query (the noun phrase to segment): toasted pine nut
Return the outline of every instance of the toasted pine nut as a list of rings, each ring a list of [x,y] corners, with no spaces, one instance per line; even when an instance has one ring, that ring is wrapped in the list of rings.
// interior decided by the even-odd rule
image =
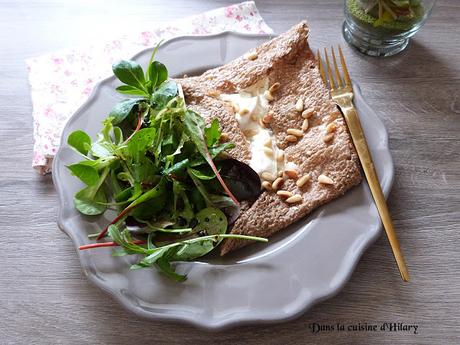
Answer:
[[[334,183],[332,179],[329,177],[323,174],[322,174],[318,176],[318,182],[322,184],[332,185]]]
[[[309,127],[309,123],[308,119],[304,119],[304,120],[301,127],[303,132],[306,132],[307,131]]]
[[[263,119],[259,119],[258,124],[263,128],[267,128],[267,125],[261,120]]]
[[[239,114],[242,116],[244,116],[250,113],[249,109],[245,108],[243,108],[239,110]]]
[[[273,114],[269,112],[268,114],[267,112],[267,114],[263,116],[262,121],[267,124],[271,123],[273,119]]]
[[[295,195],[294,195],[286,199],[286,202],[291,204],[294,203],[298,203],[298,202],[302,201],[302,196],[297,194]]]
[[[257,53],[255,52],[251,52],[245,55],[246,59],[250,60],[252,61],[257,59],[258,57]]]
[[[330,133],[328,134],[323,137],[323,141],[326,143],[330,142],[333,139],[334,135],[333,133]]]
[[[244,136],[248,138],[255,136],[257,133],[257,131],[252,129],[247,130],[243,131]]]
[[[277,190],[277,195],[281,197],[288,198],[292,196],[293,194],[291,192],[284,190],[279,190],[278,192]]]
[[[272,182],[277,178],[271,174],[272,173],[266,172],[262,172],[261,177],[265,180],[271,182]]]
[[[326,128],[327,133],[331,133],[335,131],[337,127],[337,125],[333,122],[332,122],[328,124]]]
[[[303,111],[304,107],[304,103],[302,98],[299,98],[296,103],[295,107],[296,111],[301,112]]]
[[[276,156],[277,161],[279,161],[279,162],[284,160],[284,155],[285,157],[284,150],[279,150],[277,154],[277,158]]]
[[[267,89],[264,93],[264,97],[269,101],[275,100],[274,99],[274,97],[272,93],[268,90]]]
[[[302,137],[304,133],[300,130],[298,129],[290,128],[286,130],[287,134],[293,135],[297,137]]]
[[[263,181],[262,183],[262,187],[267,190],[270,191],[272,190],[272,186],[270,182],[266,181]]]
[[[284,173],[288,178],[293,179],[297,179],[298,177],[298,175],[296,171],[291,169],[286,169],[285,168]]]
[[[284,181],[285,180],[281,177],[277,177],[279,178],[276,178],[274,182],[273,181],[272,186],[273,190],[277,190]]]
[[[297,142],[298,141],[298,137],[297,137],[293,135],[287,135],[286,138],[287,141],[293,143],[293,142]]]
[[[273,150],[271,148],[265,147],[263,148],[265,155],[267,155],[269,157],[273,157]]]
[[[237,103],[233,103],[232,106],[235,113],[238,113],[240,109],[239,105]]]
[[[223,132],[222,132],[219,139],[220,141],[225,142],[229,140],[229,135],[227,133]]]
[[[219,97],[220,95],[220,91],[216,90],[210,90],[208,93],[209,96],[212,97]]]
[[[256,122],[258,118],[256,114],[252,113],[254,114],[251,114],[251,120]]]
[[[307,175],[305,175],[300,178],[296,181],[296,185],[299,187],[301,187],[305,185],[306,183],[310,181],[311,177],[308,173]]]
[[[314,113],[314,108],[309,108],[305,110],[302,113],[302,117],[306,119],[310,118]]]
[[[280,83],[278,82],[274,83],[274,84],[270,86],[269,91],[272,93],[277,91],[280,87]]]

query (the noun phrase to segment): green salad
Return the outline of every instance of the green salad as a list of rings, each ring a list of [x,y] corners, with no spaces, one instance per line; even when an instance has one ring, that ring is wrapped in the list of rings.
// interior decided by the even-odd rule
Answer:
[[[360,21],[361,23],[370,25],[376,28],[381,28],[400,31],[405,31],[409,30],[424,17],[424,9],[420,0],[347,0],[347,9],[349,13]]]
[[[86,186],[74,195],[74,205],[79,212],[88,216],[99,216],[109,209],[116,210],[117,216],[100,232],[87,237],[105,241],[81,246],[80,250],[102,247],[115,246],[114,256],[138,254],[140,258],[131,268],[136,269],[154,266],[169,277],[178,281],[184,280],[186,276],[176,272],[172,262],[196,259],[212,251],[225,237],[267,242],[264,238],[226,233],[240,213],[240,202],[244,200],[255,201],[261,192],[261,182],[256,172],[242,162],[228,158],[227,151],[235,146],[231,143],[221,141],[221,131],[218,120],[214,119],[208,126],[199,114],[187,107],[180,85],[168,77],[168,71],[164,64],[154,60],[156,48],[145,72],[137,62],[124,60],[113,64],[113,73],[123,84],[115,89],[120,93],[134,97],[123,100],[116,105],[102,124],[102,128],[94,142],[85,131],[78,130],[69,135],[67,142],[84,160],[68,166],[71,173],[81,180]]]

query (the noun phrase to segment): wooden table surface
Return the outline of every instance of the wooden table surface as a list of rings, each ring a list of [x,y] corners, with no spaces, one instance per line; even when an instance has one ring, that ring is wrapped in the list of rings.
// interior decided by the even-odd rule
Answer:
[[[31,169],[32,145],[32,109],[24,60],[29,57],[91,40],[95,34],[110,36],[112,31],[126,30],[136,24],[156,25],[160,22],[194,14],[230,3],[225,1],[171,0],[104,1],[0,0],[0,200],[0,344],[121,344],[125,343],[138,344],[213,344],[218,341],[231,344],[308,344],[312,343],[369,344],[373,343],[434,344],[460,344],[460,253],[459,249],[460,201],[460,42],[458,38],[460,4],[459,0],[439,0],[431,18],[411,42],[409,49],[396,57],[385,59],[367,58],[346,47],[346,54],[353,77],[361,84],[365,97],[387,126],[396,173],[395,182],[388,201],[412,278],[411,283],[403,284],[399,276],[386,239],[383,235],[364,255],[351,279],[337,296],[315,306],[298,319],[275,325],[246,326],[219,333],[209,333],[187,325],[146,321],[127,312],[107,295],[88,282],[81,270],[71,242],[56,226],[57,196],[50,177],[41,177]],[[279,1],[257,1],[258,10],[278,34],[306,17],[310,22],[312,44],[317,47],[341,42],[342,0],[301,0]],[[310,324],[334,325],[339,322],[346,326],[366,323],[399,322],[418,325],[418,332],[376,332],[352,331],[311,333]]]

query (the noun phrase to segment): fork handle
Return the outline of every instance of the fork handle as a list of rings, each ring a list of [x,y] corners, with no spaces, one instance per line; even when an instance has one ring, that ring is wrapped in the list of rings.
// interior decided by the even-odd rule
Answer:
[[[355,108],[352,106],[340,107],[343,113],[355,146],[359,158],[362,166],[378,211],[384,227],[397,264],[402,278],[405,282],[409,281],[409,274],[394,228],[384,195],[381,188],[368,146]]]

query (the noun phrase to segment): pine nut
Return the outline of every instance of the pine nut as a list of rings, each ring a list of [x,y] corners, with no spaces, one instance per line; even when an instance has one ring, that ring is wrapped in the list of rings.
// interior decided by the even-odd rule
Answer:
[[[263,128],[267,128],[267,126],[263,121],[262,119],[259,119],[258,124]]]
[[[220,95],[220,91],[216,90],[212,90],[208,92],[208,95],[211,97],[219,97]]]
[[[272,189],[271,183],[267,181],[263,181],[262,183],[262,187],[267,190],[269,191],[273,190]]]
[[[298,175],[296,171],[291,169],[286,169],[285,168],[284,173],[288,178],[293,179],[297,179],[298,177]]]
[[[334,184],[333,180],[329,177],[323,174],[322,174],[318,176],[318,182],[322,184],[325,184],[330,185]]]
[[[302,124],[301,128],[303,132],[306,132],[307,131],[309,127],[309,123],[308,119],[305,119]]]
[[[238,113],[240,109],[239,105],[237,103],[233,103],[232,106],[235,113]]]
[[[284,190],[279,190],[278,192],[277,190],[277,195],[281,197],[288,198],[292,196],[293,194],[291,192]]]
[[[273,181],[272,186],[273,190],[277,190],[284,181],[284,179],[280,177],[276,178],[274,182]]]
[[[272,122],[273,120],[273,114],[271,113],[269,113],[265,115],[264,116],[262,120],[264,123],[268,124]]]
[[[272,182],[277,178],[271,174],[272,173],[266,172],[262,172],[261,177],[265,180],[271,182]]]
[[[264,97],[269,101],[273,101],[274,99],[274,97],[272,93],[268,90],[267,89],[264,93]]]
[[[333,139],[334,135],[333,133],[330,133],[328,134],[323,137],[323,141],[326,143],[330,142]]]
[[[272,93],[276,92],[280,87],[280,83],[278,82],[274,83],[274,84],[270,86],[269,91]]]
[[[286,202],[291,204],[300,202],[301,200],[302,202],[302,196],[297,194],[292,196],[287,199],[286,198]]]
[[[271,148],[265,147],[263,148],[265,155],[267,155],[269,157],[273,157],[273,150]]]
[[[296,136],[292,135],[287,135],[286,138],[287,141],[293,143],[298,141],[298,138]]]
[[[283,175],[283,171],[279,171],[277,175],[278,177],[282,177]]]
[[[252,115],[251,113],[251,120],[255,122],[259,119],[258,118],[257,115],[253,113]]]
[[[225,142],[229,140],[229,135],[227,133],[223,132],[222,132],[219,139],[220,141]]]
[[[314,115],[314,110],[315,112],[314,108],[310,108],[305,110],[302,112],[302,117],[306,119],[307,119]]]
[[[286,130],[287,134],[296,136],[297,137],[301,137],[303,136],[303,132],[301,130],[292,128],[290,128]]]
[[[337,127],[337,125],[333,122],[332,122],[328,124],[326,128],[327,133],[331,133],[335,132],[335,131]]]
[[[244,136],[248,138],[254,137],[257,133],[257,131],[252,129],[247,130],[243,131]]]
[[[295,107],[296,111],[301,112],[303,111],[304,107],[304,103],[302,99],[303,98],[299,98],[296,103]]]
[[[308,173],[307,175],[305,175],[300,178],[296,181],[296,185],[299,187],[301,187],[305,185],[306,183],[310,181],[311,177]]]
[[[250,113],[249,109],[245,108],[241,109],[240,108],[239,114],[242,116],[244,116]]]
[[[245,58],[246,56],[246,60],[247,59],[252,61],[257,59],[258,57],[257,53],[255,52],[249,52],[251,53],[246,54]]]
[[[276,158],[278,162],[280,162],[284,160],[284,156],[285,156],[284,150],[279,150],[277,154],[277,157]]]

